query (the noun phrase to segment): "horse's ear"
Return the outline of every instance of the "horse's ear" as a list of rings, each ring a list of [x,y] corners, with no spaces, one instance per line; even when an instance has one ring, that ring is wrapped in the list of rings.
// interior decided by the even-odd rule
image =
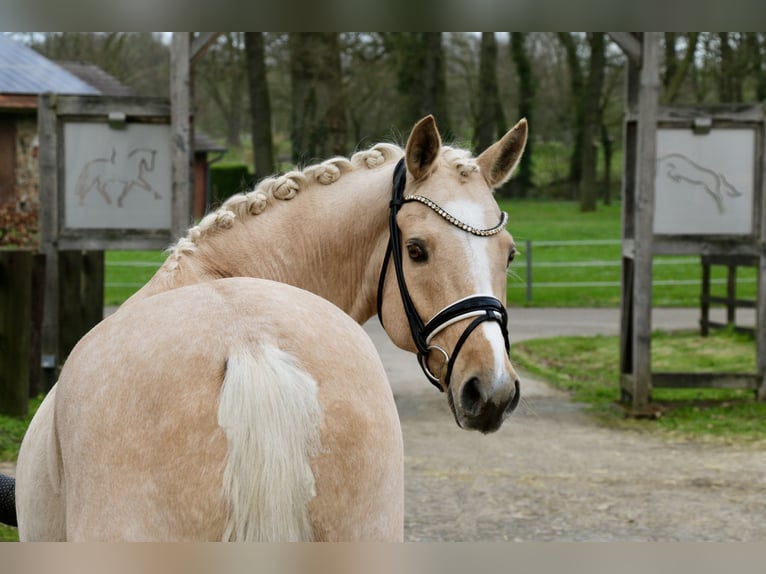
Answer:
[[[478,156],[476,160],[480,167],[481,171],[491,188],[499,186],[507,181],[521,158],[527,139],[528,128],[526,119],[522,119],[499,140]]]
[[[415,180],[420,179],[428,174],[433,163],[438,156],[441,146],[441,139],[434,119],[432,115],[428,115],[417,123],[413,128],[407,142],[405,154],[407,168]]]

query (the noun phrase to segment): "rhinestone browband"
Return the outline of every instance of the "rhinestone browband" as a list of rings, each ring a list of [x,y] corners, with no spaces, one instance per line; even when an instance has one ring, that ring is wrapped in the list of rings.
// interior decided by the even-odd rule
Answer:
[[[431,200],[421,195],[406,195],[403,199],[405,202],[410,201],[416,201],[421,203],[430,208],[443,218],[453,225],[469,233],[479,236],[492,236],[502,231],[505,227],[508,220],[508,216],[507,212],[502,212],[500,221],[498,225],[489,229],[479,229],[465,223],[456,218],[447,212],[437,204]]]

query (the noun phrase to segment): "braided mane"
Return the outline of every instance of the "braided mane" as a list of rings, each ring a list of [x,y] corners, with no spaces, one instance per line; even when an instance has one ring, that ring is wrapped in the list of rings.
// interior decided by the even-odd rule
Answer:
[[[290,200],[300,191],[315,183],[329,185],[336,182],[344,173],[362,169],[374,169],[390,161],[400,159],[405,153],[397,144],[379,143],[369,149],[357,152],[349,158],[335,157],[300,170],[293,170],[281,175],[269,177],[259,182],[253,190],[233,195],[226,199],[222,205],[202,218],[198,224],[190,228],[185,236],[168,249],[170,269],[175,268],[180,257],[184,254],[193,253],[200,242],[208,235],[217,231],[231,228],[237,218],[241,219],[248,215],[258,215],[277,200]],[[442,157],[446,163],[453,166],[462,179],[480,171],[469,151],[448,146],[442,146]]]

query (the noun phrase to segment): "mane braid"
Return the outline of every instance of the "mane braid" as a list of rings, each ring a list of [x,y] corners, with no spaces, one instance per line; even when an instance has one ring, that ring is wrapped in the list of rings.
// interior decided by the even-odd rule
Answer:
[[[289,200],[312,184],[329,185],[338,181],[343,174],[352,171],[364,169],[373,169],[391,161],[398,160],[404,153],[401,147],[387,143],[379,143],[369,149],[354,153],[350,158],[335,157],[300,170],[293,170],[284,174],[266,178],[258,183],[254,190],[233,195],[224,201],[220,207],[204,216],[197,224],[189,229],[186,236],[169,248],[170,270],[175,269],[181,256],[196,251],[197,246],[208,234],[232,227],[237,219],[241,219],[248,215],[258,215],[277,200]]]

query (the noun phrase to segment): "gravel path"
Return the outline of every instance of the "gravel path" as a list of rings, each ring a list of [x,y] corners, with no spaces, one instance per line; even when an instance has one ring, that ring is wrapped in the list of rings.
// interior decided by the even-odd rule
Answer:
[[[712,446],[698,443],[671,443],[636,432],[610,430],[597,426],[565,394],[523,372],[522,405],[498,433],[486,436],[457,429],[444,398],[424,380],[413,358],[392,346],[375,320],[365,326],[378,347],[389,372],[402,421],[405,444],[406,539],[412,541],[759,541],[766,539],[766,451],[753,447]],[[509,312],[512,340],[561,334],[616,334],[619,324],[617,310],[562,310],[520,309]],[[671,328],[694,327],[698,318],[698,310],[655,311],[654,326]]]

